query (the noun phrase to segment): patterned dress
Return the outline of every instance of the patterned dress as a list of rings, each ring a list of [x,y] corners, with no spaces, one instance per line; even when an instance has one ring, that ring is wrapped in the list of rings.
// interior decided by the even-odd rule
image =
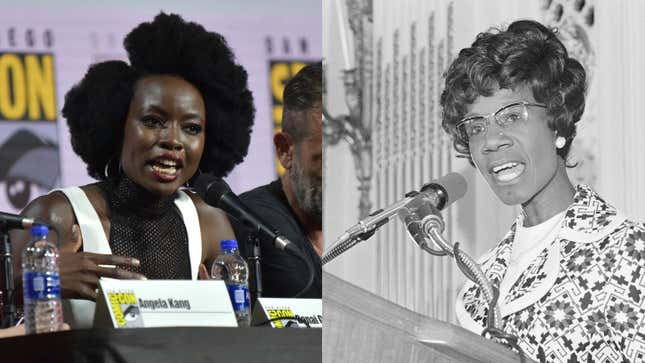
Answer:
[[[504,301],[499,302],[503,330],[518,337],[519,346],[534,360],[550,362],[644,362],[645,356],[645,226],[629,221],[603,200],[589,186],[577,186],[573,204],[568,208],[557,236],[533,261],[512,286]],[[487,305],[479,287],[469,281],[458,295],[456,313],[461,326],[475,332],[481,332],[486,323]],[[517,220],[503,240],[480,259],[482,270],[494,285],[499,286],[504,277],[511,254]]]

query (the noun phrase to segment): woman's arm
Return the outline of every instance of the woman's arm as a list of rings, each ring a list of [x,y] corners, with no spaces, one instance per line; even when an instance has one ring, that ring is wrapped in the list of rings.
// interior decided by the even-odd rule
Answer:
[[[97,254],[80,251],[83,243],[81,234],[73,211],[66,197],[61,192],[55,192],[37,198],[28,204],[21,214],[51,225],[55,231],[50,231],[49,240],[59,245],[60,257],[59,262],[61,289],[62,296],[68,298],[75,298],[96,299],[96,288],[100,277],[108,277],[124,279],[139,279],[146,278],[141,275],[118,268],[103,267],[98,265],[124,265],[137,266],[139,262],[132,258],[120,256]],[[12,246],[12,254],[15,286],[19,292],[22,284],[21,253],[31,237],[30,232],[17,230],[11,232]]]

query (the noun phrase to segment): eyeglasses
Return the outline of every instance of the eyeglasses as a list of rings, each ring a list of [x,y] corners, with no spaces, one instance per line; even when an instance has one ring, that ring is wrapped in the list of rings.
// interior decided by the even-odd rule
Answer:
[[[510,129],[519,125],[528,120],[528,106],[533,106],[546,108],[546,104],[532,103],[523,101],[509,104],[502,107],[496,111],[488,115],[467,117],[458,122],[455,127],[457,132],[457,137],[467,145],[472,141],[476,141],[483,138],[490,124],[489,118],[493,117],[496,123],[503,129]]]

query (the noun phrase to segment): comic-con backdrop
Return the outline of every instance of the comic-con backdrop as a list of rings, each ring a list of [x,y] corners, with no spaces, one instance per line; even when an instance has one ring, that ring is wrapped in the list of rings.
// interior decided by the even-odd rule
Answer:
[[[321,4],[316,1],[286,1],[266,2],[262,0],[198,2],[167,6],[162,3],[114,1],[99,6],[80,3],[72,0],[63,0],[54,5],[30,4],[29,0],[20,5],[3,5],[0,14],[0,211],[17,212],[36,197],[58,187],[91,183],[84,164],[72,151],[67,125],[60,112],[66,92],[81,79],[90,64],[110,59],[127,59],[122,44],[123,37],[138,23],[151,20],[160,10],[179,13],[187,20],[199,22],[209,30],[216,31],[225,36],[241,64],[247,69],[257,111],[249,155],[227,178],[235,192],[241,192],[271,181],[280,172],[272,142],[273,133],[281,125],[282,93],[285,82],[302,67],[321,58]]]

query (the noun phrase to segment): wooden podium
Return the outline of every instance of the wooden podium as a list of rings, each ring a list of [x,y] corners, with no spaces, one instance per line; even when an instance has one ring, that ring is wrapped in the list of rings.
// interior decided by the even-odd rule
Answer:
[[[323,272],[324,295],[323,306],[324,325],[323,332],[323,362],[351,362],[355,363],[394,362],[477,362],[514,363],[520,361],[520,357],[510,349],[457,326],[433,319],[409,310],[355,286],[331,274]]]

